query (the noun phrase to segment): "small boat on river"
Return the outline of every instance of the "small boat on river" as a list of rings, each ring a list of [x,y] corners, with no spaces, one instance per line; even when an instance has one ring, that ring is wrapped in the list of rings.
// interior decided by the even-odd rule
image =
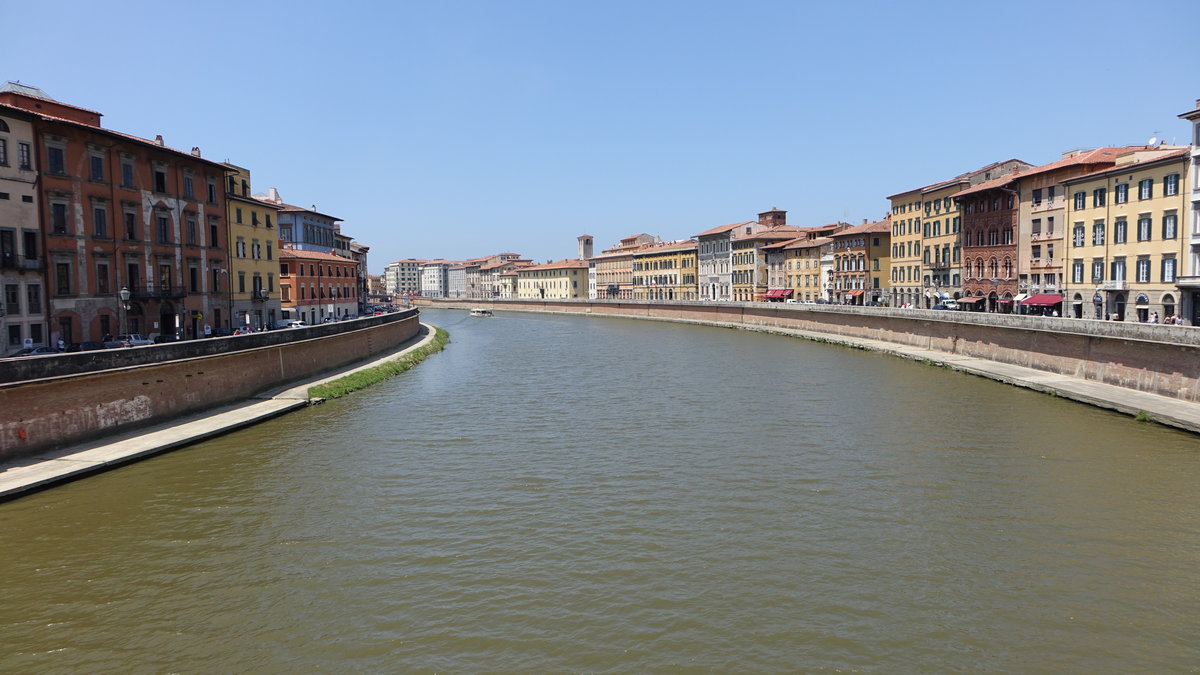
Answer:
[[[491,310],[480,308],[470,309],[470,317],[493,317],[493,314]]]

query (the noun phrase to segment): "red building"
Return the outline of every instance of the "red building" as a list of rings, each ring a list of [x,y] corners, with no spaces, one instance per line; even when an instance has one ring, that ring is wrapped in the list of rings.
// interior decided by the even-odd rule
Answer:
[[[359,265],[357,261],[328,253],[280,248],[279,252],[280,266],[281,307],[285,317],[303,320],[310,324],[317,324],[329,319],[335,320],[358,314],[358,275]]]
[[[1018,196],[1016,183],[1020,174],[1015,173],[994,179],[960,192],[955,197],[962,212],[962,251],[963,259],[962,278],[963,298],[960,303],[968,305],[968,309],[983,309],[994,312],[1012,312],[1014,295],[1018,292],[1017,268]]]
[[[41,234],[45,250],[50,343],[95,340],[120,333],[175,334],[188,338],[203,335],[202,325],[222,326],[228,293],[223,195],[219,188],[226,169],[221,164],[201,158],[198,147],[186,152],[167,147],[159,136],[155,142],[100,127],[100,113],[53,100],[37,89],[11,84],[0,92],[0,104],[34,113],[34,151],[40,171],[38,190]],[[123,288],[129,290],[129,301],[120,300]]]

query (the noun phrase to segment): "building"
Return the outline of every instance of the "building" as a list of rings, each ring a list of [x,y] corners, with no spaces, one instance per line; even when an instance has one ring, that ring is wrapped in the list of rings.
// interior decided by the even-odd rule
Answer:
[[[534,265],[517,269],[516,296],[521,299],[542,299],[549,300],[572,299],[587,299],[588,262],[580,259],[569,259],[538,265]]]
[[[33,151],[35,140],[33,115],[10,106],[0,106],[0,283],[3,287],[3,305],[0,309],[0,330],[4,340],[0,356],[27,346],[46,346],[49,333],[46,328],[45,259],[39,222],[36,155]]]
[[[1041,295],[1044,302],[1063,292],[1066,270],[1063,263],[1066,247],[1067,215],[1065,191],[1061,181],[1112,167],[1117,155],[1136,148],[1105,147],[1089,150],[1076,150],[1067,152],[1057,161],[1020,172],[1015,185],[1018,192],[1017,275],[1018,295],[1014,298],[1019,305],[1029,297]],[[1071,307],[1068,303],[1061,311],[1082,314],[1082,306]]]
[[[642,233],[621,239],[617,245],[604,250],[598,255],[589,258],[589,288],[594,284],[595,289],[594,296],[598,299],[632,299],[634,295],[633,276],[633,252],[642,246],[656,242],[658,238],[648,234]]]
[[[1185,226],[1186,238],[1186,258],[1183,262],[1185,276],[1178,277],[1177,284],[1180,292],[1182,309],[1180,313],[1189,325],[1200,326],[1200,98],[1194,109],[1178,116],[1192,124],[1191,137],[1190,178],[1186,181],[1185,192],[1189,197],[1190,203],[1187,214],[1188,222]]]
[[[95,340],[120,333],[176,334],[186,338],[201,336],[203,326],[228,324],[228,269],[223,182],[226,166],[203,158],[198,147],[186,152],[166,146],[161,136],[151,141],[100,127],[100,113],[57,101],[35,88],[12,84],[0,89],[0,104],[25,110],[33,114],[32,164],[39,167],[38,214],[44,242],[49,343]],[[121,300],[122,289],[128,289],[128,301]]]
[[[830,237],[833,241],[832,302],[839,304],[862,305],[869,303],[887,305],[891,264],[890,260],[891,244],[890,240],[891,222],[886,220],[847,228],[835,233]]]
[[[731,224],[709,229],[695,235],[698,245],[698,282],[700,299],[734,301],[734,239],[748,237],[765,229],[786,226],[786,211],[774,208],[758,214],[758,220]],[[743,296],[748,285],[758,286],[756,281],[746,281],[748,269],[752,268],[756,271],[761,267],[763,271],[763,288],[765,289],[765,260],[761,265],[756,261],[752,262],[744,255],[740,258],[739,279],[743,279],[741,289]],[[745,255],[747,246],[743,246],[741,251]],[[754,246],[756,256],[758,247]]]
[[[289,204],[283,201],[277,189],[273,187],[264,194],[253,195],[254,198],[278,206],[279,237],[284,247],[296,250],[335,253],[338,248],[348,246],[346,242],[339,244],[338,240],[340,219],[317,211],[315,205],[309,209]]]
[[[1147,321],[1156,313],[1160,320],[1179,311],[1178,270],[1186,252],[1180,222],[1191,206],[1191,196],[1185,188],[1192,159],[1190,146],[1146,147],[1117,155],[1114,167],[1062,181],[1070,200],[1068,216],[1071,233],[1066,253],[1072,267],[1066,288],[1068,302],[1086,317],[1090,308],[1092,317],[1126,321]]]
[[[449,268],[457,264],[453,261],[439,260],[424,261],[419,268],[419,287],[418,292],[422,297],[433,298],[443,298],[448,297],[449,283]]]
[[[1017,203],[1016,174],[1008,174],[962,191],[956,195],[962,210],[963,297],[959,302],[972,308],[993,312],[1012,312],[1016,296],[1019,292],[1016,274],[1018,208]]]
[[[953,197],[962,190],[1032,166],[1020,160],[1008,159],[935,183],[889,196],[892,248],[891,257],[894,276],[891,280],[891,304],[930,307],[942,298],[958,297],[962,294],[961,241],[961,212]]]
[[[419,291],[420,285],[420,267],[426,260],[410,259],[394,261],[385,266],[384,277],[385,288],[387,293],[396,297],[416,295]]]
[[[279,253],[281,298],[283,318],[305,320],[309,325],[340,319],[358,314],[359,305],[357,275],[358,267],[356,262],[340,256],[325,252],[289,249],[282,249]]]
[[[277,221],[280,205],[252,198],[250,173],[247,169],[225,162],[227,240],[231,243],[228,268],[232,287],[230,294],[230,311],[235,327],[249,326],[256,329],[273,326],[281,316],[280,296],[276,283],[280,264],[275,255],[278,244]]]
[[[687,240],[646,244],[633,252],[632,282],[634,299],[645,300],[697,300],[696,269],[696,240]]]
[[[734,301],[748,302],[775,298],[766,298],[769,283],[769,267],[766,255],[767,247],[794,239],[801,233],[797,227],[779,226],[746,234],[744,230],[734,230],[731,239],[732,262],[731,281]]]

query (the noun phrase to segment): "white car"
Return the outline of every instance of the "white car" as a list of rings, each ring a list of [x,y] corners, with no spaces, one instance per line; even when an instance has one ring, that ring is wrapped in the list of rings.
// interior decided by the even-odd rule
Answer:
[[[114,341],[120,343],[124,346],[146,346],[155,344],[153,341],[140,334],[129,334],[127,335],[118,335]]]

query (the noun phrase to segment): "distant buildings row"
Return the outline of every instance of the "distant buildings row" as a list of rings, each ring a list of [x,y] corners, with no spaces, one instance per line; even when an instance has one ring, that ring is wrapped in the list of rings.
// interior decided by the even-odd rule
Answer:
[[[1191,146],[1168,146],[1153,139],[1145,146],[1107,147],[1063,153],[1062,159],[1039,167],[1011,158],[937,182],[889,195],[890,211],[884,220],[853,225],[839,222],[817,227],[788,226],[785,211],[771,208],[754,220],[707,229],[682,240],[665,242],[646,234],[633,235],[593,256],[591,235],[580,235],[578,258],[538,266],[511,253],[461,262],[417,260],[396,261],[388,266],[384,284],[390,293],[473,299],[501,298],[774,301],[822,302],[928,308],[942,306],[989,312],[1037,311],[1074,317],[1136,321],[1180,315],[1191,325],[1200,325],[1200,103],[1179,117],[1191,123]]]
[[[251,194],[248,169],[203,158],[198,147],[186,152],[168,147],[161,136],[152,141],[101,127],[100,113],[54,100],[36,88],[12,83],[0,88],[0,286],[4,287],[0,331],[6,349],[99,339],[120,333],[171,334],[187,339],[244,327],[267,327],[287,317],[313,322],[363,311],[368,248],[343,235],[337,217],[283,202],[274,187],[265,194]]]

